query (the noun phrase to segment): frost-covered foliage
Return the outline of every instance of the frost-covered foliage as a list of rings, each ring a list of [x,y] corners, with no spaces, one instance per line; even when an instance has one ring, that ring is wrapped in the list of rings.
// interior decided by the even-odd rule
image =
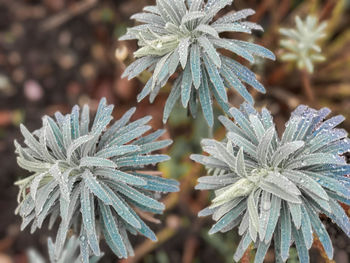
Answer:
[[[263,47],[249,42],[221,37],[218,34],[225,32],[237,32],[250,33],[254,30],[262,30],[262,27],[254,23],[244,21],[245,18],[256,13],[251,9],[246,9],[236,12],[231,12],[220,18],[214,19],[218,12],[228,5],[232,4],[233,0],[180,0],[156,0],[156,6],[146,6],[143,13],[134,14],[131,18],[143,24],[128,29],[127,34],[123,36],[121,40],[137,39],[139,48],[134,54],[137,59],[125,71],[123,75],[130,79],[138,75],[148,68],[153,74],[137,98],[139,102],[148,95],[152,103],[161,88],[165,85],[170,77],[180,68],[179,73],[167,100],[164,111],[163,121],[166,122],[175,103],[181,99],[182,104],[186,109],[189,105],[192,116],[196,117],[197,105],[199,100],[204,115],[209,125],[213,126],[212,93],[219,104],[226,112],[229,108],[226,88],[230,87],[234,89],[247,101],[253,104],[253,98],[242,83],[248,84],[261,92],[265,92],[264,88],[258,81],[253,72],[230,57],[221,54],[217,49],[225,49],[253,63],[254,55],[275,60],[274,54]]]
[[[82,262],[82,260],[79,251],[79,239],[75,236],[73,235],[68,239],[62,251],[60,256],[56,260],[55,253],[55,246],[50,237],[48,240],[48,249],[50,261],[52,263],[78,263]],[[31,249],[27,252],[28,256],[29,263],[45,263],[46,261],[36,250],[32,249]],[[95,263],[99,261],[103,255],[103,253],[101,253],[101,255],[97,257],[98,256],[93,256],[89,258],[89,263]]]
[[[129,122],[136,108],[131,109],[112,125],[108,126],[112,119],[113,105],[106,105],[106,99],[101,99],[95,118],[90,123],[89,108],[86,104],[82,110],[81,114],[78,106],[73,107],[71,114],[63,115],[58,112],[55,120],[46,115],[43,119],[43,127],[31,133],[21,124],[21,130],[26,145],[24,148],[15,141],[18,165],[32,173],[32,175],[15,183],[20,187],[18,212],[23,219],[22,230],[32,221],[31,233],[42,226],[44,220],[49,217],[49,227],[53,225],[59,216],[61,219],[56,239],[54,258],[59,259],[69,228],[79,235],[81,255],[84,262],[88,262],[90,252],[96,256],[100,255],[99,241],[102,234],[109,246],[118,257],[125,258],[134,253],[129,241],[127,233],[135,234],[139,233],[155,241],[156,236],[137,214],[135,209],[158,214],[162,213],[165,207],[162,203],[156,200],[160,197],[160,192],[173,192],[178,191],[178,182],[154,176],[145,168],[149,165],[158,163],[170,159],[167,155],[150,153],[169,145],[171,140],[155,141],[165,132],[161,130],[145,135],[151,128],[147,123],[151,120],[150,116]]]
[[[210,155],[191,155],[192,159],[205,165],[212,175],[201,177],[196,189],[214,189],[215,195],[211,205],[200,212],[200,216],[211,215],[216,222],[210,230],[210,234],[227,231],[238,226],[238,231],[242,238],[234,256],[235,262],[240,259],[252,241],[257,249],[255,262],[262,262],[273,238],[277,263],[287,260],[291,244],[295,243],[300,262],[309,262],[308,250],[313,242],[313,234],[319,238],[329,259],[333,257],[333,249],[330,238],[318,215],[322,213],[328,216],[349,236],[350,232],[350,222],[339,202],[350,204],[350,178],[346,175],[350,173],[350,165],[347,165],[342,154],[350,150],[350,143],[345,130],[334,128],[345,119],[339,116],[324,120],[331,110],[324,108],[318,111],[301,105],[292,114],[280,139],[278,136],[270,113],[265,108],[259,113],[247,104],[243,104],[240,110],[231,107],[230,112],[235,122],[221,115],[220,120],[227,130],[227,140],[221,142],[211,139],[202,140],[203,150]]]
[[[296,29],[289,29],[281,28],[280,33],[287,38],[280,41],[281,46],[287,50],[281,57],[282,60],[287,61],[295,61],[299,69],[306,69],[309,73],[313,73],[314,69],[314,63],[320,62],[325,60],[325,58],[321,53],[321,48],[318,44],[319,40],[320,40],[326,36],[325,30],[327,26],[327,22],[323,22],[319,25],[316,17],[309,15],[304,22],[302,21],[299,16],[295,16]]]

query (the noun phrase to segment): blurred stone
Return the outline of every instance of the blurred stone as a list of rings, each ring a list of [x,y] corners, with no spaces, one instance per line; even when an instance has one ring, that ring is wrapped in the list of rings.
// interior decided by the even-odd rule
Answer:
[[[87,79],[93,79],[91,78],[95,77],[96,73],[94,65],[91,63],[86,63],[80,68],[80,72],[83,77]]]
[[[171,215],[167,216],[166,220],[166,224],[169,228],[174,229],[175,229],[179,228],[180,224],[180,218],[178,216],[174,215]]]
[[[349,263],[350,261],[348,253],[344,250],[339,250],[338,251],[337,250],[335,254],[334,261],[337,263]]]
[[[59,11],[63,9],[65,5],[65,0],[45,0],[43,1],[45,5],[50,11],[54,11],[55,12]]]
[[[14,82],[18,83],[18,84],[23,82],[25,78],[25,73],[23,69],[21,68],[17,68],[13,71],[12,76],[12,78]]]
[[[75,82],[70,82],[72,83],[69,83],[67,87],[67,91],[70,97],[71,96],[78,96],[81,91],[81,87],[79,83]]]
[[[13,23],[11,26],[11,31],[13,35],[17,38],[21,37],[24,33],[24,29],[22,24],[20,23]]]
[[[116,59],[120,61],[121,62],[123,62],[128,56],[128,52],[129,54],[127,47],[124,45],[123,45],[119,47],[115,50],[115,55]]]
[[[43,96],[43,92],[44,93],[42,88],[38,82],[34,80],[27,80],[24,84],[24,93],[26,98],[31,101],[36,101],[40,100]]]
[[[125,100],[131,100],[134,96],[135,91],[134,84],[135,86],[135,82],[134,80],[128,81],[127,78],[122,78],[124,79],[118,78],[117,79],[114,83],[114,90],[118,98]]]
[[[12,263],[14,262],[8,255],[1,253],[0,254],[0,263]]]
[[[3,94],[7,96],[11,96],[15,94],[16,92],[16,90],[10,82],[10,81],[7,76],[0,74],[0,94]]]
[[[86,104],[90,104],[90,97],[88,95],[84,94],[85,95],[81,95],[78,100],[78,104],[81,106],[85,105]]]
[[[64,31],[63,31],[59,34],[58,41],[61,46],[67,46],[71,43],[72,37],[70,32],[66,30]]]
[[[92,46],[91,51],[93,57],[97,60],[104,60],[105,58],[105,51],[103,46],[99,44],[96,44]]]
[[[21,63],[21,57],[19,53],[14,51],[12,51],[8,56],[8,60],[11,65],[15,66]]]
[[[65,52],[58,55],[58,62],[61,68],[65,70],[71,69],[76,63],[76,57],[70,52]]]

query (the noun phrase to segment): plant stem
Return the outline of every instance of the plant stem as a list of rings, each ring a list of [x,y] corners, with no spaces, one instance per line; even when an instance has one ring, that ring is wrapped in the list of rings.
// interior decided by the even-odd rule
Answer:
[[[310,74],[306,70],[302,70],[301,73],[301,77],[302,83],[306,97],[307,97],[308,101],[313,102],[314,100],[314,93],[311,86]]]

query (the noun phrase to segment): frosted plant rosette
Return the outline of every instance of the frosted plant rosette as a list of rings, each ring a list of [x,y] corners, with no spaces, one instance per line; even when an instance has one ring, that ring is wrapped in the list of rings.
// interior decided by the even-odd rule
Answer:
[[[21,124],[21,129],[26,147],[21,146],[15,141],[17,160],[19,166],[33,174],[15,183],[20,187],[17,212],[23,219],[21,230],[31,223],[31,233],[41,227],[45,219],[49,217],[49,228],[61,217],[55,244],[55,260],[60,257],[67,235],[68,230],[72,228],[79,237],[82,262],[88,262],[90,253],[99,257],[100,253],[99,241],[103,235],[108,245],[117,256],[124,259],[133,254],[133,250],[129,240],[127,232],[135,235],[139,233],[155,241],[157,239],[154,233],[137,214],[135,210],[161,214],[165,208],[164,204],[158,201],[161,192],[165,193],[178,191],[178,182],[152,175],[145,169],[149,166],[169,159],[165,154],[150,154],[171,144],[171,140],[157,140],[165,131],[159,130],[144,136],[151,128],[148,123],[152,117],[147,116],[132,122],[130,120],[136,108],[129,109],[120,119],[109,126],[112,119],[113,105],[106,105],[106,99],[101,99],[94,120],[90,123],[89,108],[86,104],[82,110],[81,114],[78,106],[73,107],[71,114],[64,115],[56,113],[56,121],[48,116],[43,117],[43,127],[31,133]]]
[[[325,30],[327,26],[327,22],[323,22],[319,25],[316,17],[309,15],[304,22],[302,21],[299,16],[295,16],[296,29],[292,29],[280,28],[280,34],[287,38],[281,40],[280,44],[285,50],[281,57],[282,60],[287,61],[294,61],[299,69],[306,69],[309,73],[313,73],[314,69],[314,63],[325,61],[325,57],[321,54],[321,48],[318,43],[322,39],[326,36]]]
[[[277,263],[288,260],[290,246],[295,243],[300,262],[309,262],[308,250],[313,242],[313,234],[318,236],[329,258],[333,258],[333,249],[330,237],[318,216],[321,213],[329,216],[349,237],[350,233],[350,222],[339,202],[350,204],[350,168],[341,155],[350,150],[350,143],[345,130],[334,128],[345,119],[339,116],[324,120],[331,110],[324,108],[318,111],[301,105],[292,114],[280,139],[278,136],[270,113],[265,108],[259,113],[247,104],[243,104],[240,110],[231,107],[230,112],[235,122],[221,115],[220,120],[227,130],[227,140],[222,142],[211,139],[202,140],[203,149],[209,156],[193,154],[190,158],[206,166],[210,175],[199,178],[196,189],[205,190],[214,190],[215,196],[211,205],[200,212],[199,216],[211,215],[216,222],[210,230],[210,234],[228,231],[237,226],[239,233],[242,237],[233,259],[238,262],[252,241],[257,249],[255,262],[262,262],[273,238]]]
[[[78,263],[82,262],[81,254],[80,256],[79,252],[79,248],[80,240],[74,235],[68,238],[66,242],[60,256],[56,260],[55,251],[55,245],[50,237],[48,239],[48,251],[50,263]],[[35,249],[30,249],[27,253],[29,263],[46,263],[46,261]],[[98,256],[93,256],[89,258],[89,263],[96,263],[100,260],[103,255],[101,252],[101,255],[97,257]]]
[[[253,63],[255,56],[272,59],[276,59],[273,53],[261,46],[249,42],[221,37],[218,34],[225,32],[238,32],[251,34],[253,30],[262,30],[261,26],[243,20],[249,16],[255,13],[251,8],[229,13],[218,19],[214,19],[218,12],[226,6],[232,4],[233,0],[210,0],[206,2],[202,0],[185,1],[181,0],[156,0],[156,6],[146,6],[143,13],[136,14],[131,17],[142,24],[128,29],[127,33],[120,40],[138,39],[139,48],[133,55],[138,59],[127,67],[122,77],[134,78],[148,68],[153,74],[137,98],[139,102],[148,95],[152,103],[161,88],[165,85],[173,74],[179,69],[179,74],[176,79],[167,100],[164,111],[163,121],[166,122],[176,102],[180,99],[184,108],[188,107],[195,118],[197,112],[197,103],[200,102],[205,118],[209,125],[213,125],[212,93],[218,103],[226,112],[229,108],[226,88],[230,87],[234,89],[247,101],[253,104],[253,100],[243,83],[250,85],[260,92],[265,92],[264,88],[257,80],[254,73],[230,57],[221,54],[217,49],[225,49]]]

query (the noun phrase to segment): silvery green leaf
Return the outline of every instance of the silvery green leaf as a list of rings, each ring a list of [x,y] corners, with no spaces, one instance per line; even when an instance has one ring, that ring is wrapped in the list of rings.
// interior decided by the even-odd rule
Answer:
[[[140,74],[145,70],[154,64],[157,60],[156,58],[152,56],[147,56],[149,57],[143,57],[138,59],[127,67],[121,77],[123,78],[127,76],[129,80],[135,77]]]
[[[42,224],[44,220],[48,214],[50,210],[55,203],[58,198],[60,192],[56,191],[50,195],[44,205],[41,211],[37,216],[37,220],[36,218],[38,228],[41,228]]]
[[[138,145],[142,146],[142,144],[146,144],[158,139],[160,137],[167,131],[163,129],[160,129],[156,131],[145,136],[141,137],[133,142],[134,145]]]
[[[329,259],[333,259],[333,247],[329,236],[324,226],[320,220],[315,212],[307,202],[306,204],[306,208],[308,212],[309,217],[314,231],[317,235]]]
[[[246,233],[241,240],[234,255],[233,259],[237,262],[241,259],[248,247],[250,245],[252,241],[250,237],[249,233]]]
[[[258,141],[256,137],[253,129],[250,123],[248,118],[242,114],[239,110],[235,108],[231,108],[230,111],[231,116],[235,119],[235,121],[240,127],[244,132],[246,135],[245,137],[240,134],[240,135],[248,140],[249,140],[255,145],[259,144],[258,143]],[[243,150],[247,150],[246,148]]]
[[[147,143],[145,143],[139,147],[139,149],[137,152],[137,154],[146,154],[154,151],[159,150],[168,146],[171,144],[172,144],[172,140],[168,139],[170,140],[155,141]]]
[[[108,159],[103,158],[99,157],[93,157],[87,156],[80,159],[80,167],[107,167],[116,168],[117,166],[114,162]]]
[[[274,195],[272,195],[271,202],[271,207],[269,219],[265,235],[265,243],[271,242],[270,241],[271,239],[275,230],[278,220],[280,216],[281,204],[281,199],[278,197]]]
[[[165,0],[157,0],[157,2],[158,10],[164,21],[167,21],[168,19],[174,23],[175,24],[180,24],[180,22],[179,18],[177,14],[171,5]]]
[[[247,199],[247,206],[249,214],[249,220],[252,225],[255,229],[255,231],[259,231],[259,221],[258,217],[257,204],[255,203],[254,196],[254,192],[252,192]]]
[[[168,97],[164,108],[163,119],[163,123],[167,123],[166,122],[169,117],[172,110],[175,105],[176,101],[180,98],[181,92],[181,85],[177,84],[174,84],[174,86],[171,91]]]
[[[344,160],[338,156],[334,155],[335,154],[323,153],[314,153],[302,157],[296,160],[292,160],[287,164],[286,168],[291,169],[299,168],[308,166],[319,165],[332,164],[336,165],[345,163],[344,162]]]
[[[202,69],[204,80],[201,84],[199,88],[199,98],[203,114],[205,119],[210,127],[212,127],[214,123],[212,105],[211,95],[210,94],[208,84],[208,80],[205,73],[203,71],[203,69]]]
[[[120,184],[116,187],[120,193],[124,195],[127,199],[131,199],[136,202],[147,207],[163,210],[164,210],[165,206],[163,204],[152,198],[143,194],[135,189],[124,184]]]
[[[313,233],[310,219],[307,211],[304,206],[301,206],[302,215],[303,221],[302,219],[301,229],[304,241],[307,249],[310,249],[313,243]]]
[[[151,126],[147,125],[143,126],[140,126],[127,133],[123,134],[123,136],[120,136],[114,139],[111,143],[112,144],[116,145],[120,145],[128,143],[133,140],[139,137],[151,129]]]
[[[153,13],[155,14],[159,14],[159,11],[157,6],[145,6],[143,9],[143,11]]]
[[[255,158],[256,158],[256,146],[252,143],[246,139],[235,133],[231,132],[230,131],[227,135],[227,138],[235,145],[241,148],[252,157]]]
[[[262,196],[260,201],[260,205],[259,224],[259,238],[262,242],[265,238],[265,236],[267,228],[269,222],[269,218],[271,210],[271,194],[265,191],[262,191]]]
[[[326,215],[333,219],[344,232],[349,238],[350,234],[350,222],[349,218],[346,214],[343,208],[339,204],[338,202],[332,199],[331,199],[329,203],[330,204],[332,213]]]
[[[203,1],[201,0],[191,0],[190,3],[192,4],[189,4],[189,11],[196,11],[201,10],[203,5]]]
[[[99,175],[105,178],[111,179],[117,181],[123,182],[128,184],[137,185],[145,185],[146,183],[146,181],[133,175],[119,170],[107,168],[100,168],[95,170],[95,175]]]
[[[278,172],[269,172],[267,176],[263,179],[264,181],[269,183],[274,184],[285,191],[291,194],[296,195],[301,195],[301,193],[297,186],[287,178],[280,173]]]
[[[216,14],[218,12],[222,9],[228,5],[232,3],[232,0],[209,0],[206,6],[205,5],[206,15],[203,19],[203,22],[206,22],[211,20]]]
[[[185,69],[182,77],[181,86],[181,97],[182,105],[186,108],[190,98],[192,83],[192,77],[189,64],[187,65]]]
[[[222,56],[222,59],[226,65],[230,67],[232,72],[242,81],[248,84],[260,92],[265,93],[265,89],[261,83],[257,81],[257,80],[253,72],[252,72],[246,67],[229,58],[225,57]]]
[[[100,200],[99,202],[99,208],[101,212],[103,220],[102,230],[104,231],[106,238],[106,240],[109,245],[112,249],[114,248],[120,253],[123,258],[127,258],[127,252],[121,236],[118,230],[118,228],[116,224],[116,219],[113,215],[109,207],[101,202]]]
[[[192,11],[187,13],[182,17],[181,24],[184,24],[188,22],[192,21],[196,19],[201,18],[205,16],[205,13],[200,11]]]
[[[244,156],[243,149],[241,146],[238,152],[236,157],[236,161],[235,170],[238,175],[242,177],[247,177],[247,173],[245,167]]]
[[[313,179],[309,176],[299,171],[291,170],[286,170],[288,169],[284,170],[282,174],[285,176],[290,180],[296,184],[297,184],[303,189],[316,195],[321,198],[325,200],[328,200],[328,196],[325,190]]]
[[[154,155],[146,156],[148,155],[142,156],[144,155],[138,156],[139,155],[133,156],[121,157],[115,162],[118,167],[128,167],[133,166],[138,167],[148,165],[153,165],[160,162],[166,161],[170,159],[169,156],[160,154],[156,155],[155,153]]]
[[[254,63],[254,57],[247,51],[243,48],[238,45],[234,42],[228,39],[222,39],[218,40],[214,39],[216,40],[212,40],[213,44],[218,47],[221,48],[228,50],[242,57],[252,63]]]
[[[231,210],[224,216],[213,225],[209,232],[209,234],[213,234],[219,231],[226,226],[240,215],[244,210],[246,205],[244,201],[243,201],[240,203]]]
[[[284,261],[288,260],[289,255],[289,251],[291,239],[291,220],[290,215],[288,212],[288,208],[285,202],[282,202],[281,223],[281,249],[281,256]]]
[[[226,23],[230,23],[235,22],[239,20],[247,18],[247,17],[255,14],[255,11],[252,9],[244,9],[239,11],[230,13],[218,19],[213,23],[215,24]]]
[[[188,37],[180,40],[178,52],[179,52],[179,58],[182,68],[185,69],[187,63],[188,57],[188,51],[190,44],[190,38]]]
[[[192,77],[194,87],[197,89],[199,88],[201,81],[201,68],[200,63],[201,65],[200,50],[198,44],[192,44],[191,46],[190,57],[190,61]]]
[[[161,25],[164,25],[164,21],[159,15],[150,13],[137,13],[133,15],[129,18],[139,21],[137,22],[148,23],[153,23]]]
[[[219,55],[211,41],[207,40],[209,39],[203,36],[198,38],[198,41],[203,50],[208,56],[209,57],[211,62],[219,68],[221,67],[221,60]]]
[[[83,186],[80,198],[81,202],[81,206],[80,210],[82,215],[82,223],[84,224],[84,228],[86,232],[86,236],[88,240],[90,246],[92,250],[95,255],[100,255],[100,250],[98,242],[98,238],[96,234],[95,221],[95,211],[94,198],[87,187]]]
[[[89,170],[85,170],[83,175],[84,181],[86,185],[89,189],[95,195],[106,204],[108,205],[112,205],[112,202],[107,192],[106,192],[101,184],[101,182],[98,182],[95,177],[91,173]]]
[[[96,157],[105,158],[109,158],[117,156],[126,155],[124,154],[132,153],[139,150],[140,148],[139,146],[135,145],[120,145],[122,146],[116,145],[118,146],[113,146],[106,148],[103,149],[96,153]]]
[[[295,242],[300,262],[309,262],[309,258],[308,249],[304,240],[304,238],[301,230],[297,230],[296,227],[295,228],[293,224],[292,227],[292,235]]]
[[[296,203],[296,204],[301,203],[300,198],[299,200],[298,195],[288,192],[285,191],[285,188],[281,188],[274,184],[270,182],[268,182],[264,180],[260,183],[260,187],[264,190],[271,193],[271,194],[275,195],[280,198],[289,202]]]
[[[240,23],[221,23],[219,24],[212,24],[212,26],[218,33],[227,32],[236,32],[247,33],[251,34],[251,29],[247,28],[249,27],[244,26]]]
[[[267,162],[269,155],[270,149],[272,145],[271,144],[276,132],[274,126],[272,126],[264,132],[263,136],[262,136],[258,146],[257,149],[257,155],[258,159],[263,166],[267,166]]]
[[[258,248],[255,256],[254,263],[262,263],[264,262],[264,258],[267,252],[270,245],[270,243],[266,244],[265,242],[259,242],[258,244]]]
[[[247,101],[252,104],[254,103],[253,97],[250,94],[246,88],[234,73],[232,70],[231,70],[224,64],[221,69],[221,72],[220,72],[226,83],[226,86],[230,87],[236,91]]]
[[[302,217],[301,210],[301,205],[294,204],[292,203],[288,203],[288,207],[292,218],[292,222],[293,222],[297,230],[298,229],[299,231],[301,224]]]
[[[224,102],[228,102],[228,99],[225,87],[223,81],[217,68],[211,62],[210,64],[209,57],[205,55],[204,54],[203,58],[206,70],[206,71],[211,82],[215,88],[220,97],[222,98]]]
[[[122,202],[119,196],[110,188],[106,185],[103,185],[104,190],[108,193],[112,202],[112,205],[116,213],[122,218],[129,224],[134,227],[138,229],[141,227],[140,223],[133,215],[130,211],[128,207]]]
[[[41,156],[42,145],[41,147],[41,145],[27,129],[22,123],[20,126],[20,128],[21,132],[25,139],[24,141],[26,145],[30,148],[39,156]]]
[[[88,132],[90,119],[89,112],[89,106],[85,104],[83,107],[81,116],[80,125],[80,129],[81,135],[86,135]]]
[[[67,148],[67,160],[69,164],[71,161],[72,156],[75,150],[76,150],[85,143],[86,143],[95,137],[92,135],[84,135],[74,140],[71,145]]]
[[[303,147],[305,143],[302,141],[295,141],[287,143],[286,143],[276,149],[275,153],[272,156],[272,165],[275,167],[277,167],[281,162],[289,157],[289,155],[293,154],[296,151]]]
[[[37,197],[34,201],[35,206],[35,210],[36,214],[39,214],[41,211],[45,203],[49,196],[54,190],[57,186],[57,182],[54,180],[50,180],[49,183],[48,183],[39,189],[37,191]]]
[[[214,212],[212,215],[213,220],[217,221],[221,218],[231,210],[237,206],[243,199],[244,198],[237,198],[231,202],[227,203],[220,207],[216,210]]]
[[[211,37],[219,38],[219,36],[216,30],[212,27],[210,25],[200,24],[200,25],[196,27],[195,32],[198,31],[199,31],[206,34],[213,36]]]
[[[46,173],[42,173],[38,175],[33,179],[33,180],[30,186],[30,195],[31,195],[33,200],[37,199],[36,198],[36,193],[38,188],[39,188],[41,180],[46,176],[49,174]]]

